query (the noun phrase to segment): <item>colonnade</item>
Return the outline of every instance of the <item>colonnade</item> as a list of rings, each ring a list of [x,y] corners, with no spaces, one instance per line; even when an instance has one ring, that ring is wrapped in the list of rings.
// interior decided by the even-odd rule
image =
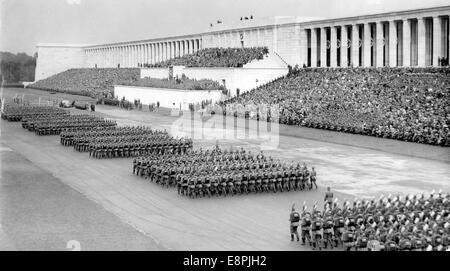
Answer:
[[[360,19],[354,23],[347,21],[341,23],[335,22],[329,25],[308,26],[303,28],[301,35],[306,38],[307,50],[304,54],[307,58],[302,60],[308,67],[380,67],[441,66],[443,57],[448,63],[449,55],[449,15],[438,14],[413,18],[409,17],[400,18],[396,17],[377,20],[367,20],[362,23]]]
[[[415,67],[448,65],[449,59],[449,24],[450,6],[442,7],[345,18],[303,22],[286,23],[232,28],[193,35],[144,41],[85,47],[85,52],[88,66],[107,67],[140,67],[193,53],[204,48],[267,46],[271,52],[275,52],[291,65],[302,64],[311,67]]]
[[[110,67],[142,67],[175,58],[183,56],[187,54],[192,54],[202,49],[202,40],[198,38],[199,39],[188,39],[167,41],[149,42],[135,42],[128,44],[115,44],[111,45],[87,47],[85,51],[87,62],[90,67],[97,67],[101,68]]]

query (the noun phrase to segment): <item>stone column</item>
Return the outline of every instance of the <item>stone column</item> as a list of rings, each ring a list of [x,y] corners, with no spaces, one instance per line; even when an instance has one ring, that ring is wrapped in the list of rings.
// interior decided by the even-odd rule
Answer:
[[[129,47],[129,67],[135,67],[133,66],[134,64],[134,47],[135,46],[131,45]]]
[[[317,67],[317,36],[316,29],[312,28],[311,31],[311,67]]]
[[[173,42],[174,52],[174,58],[178,57],[177,56],[177,41],[175,41]]]
[[[154,64],[157,62],[156,55],[156,45],[157,44],[153,43],[151,45],[151,63]]]
[[[154,44],[152,43],[150,43],[150,64],[154,64],[155,63],[154,60],[155,59],[154,56]]]
[[[402,66],[407,67],[411,66],[411,26],[410,21],[406,19],[407,20],[403,20],[403,48],[402,57],[403,61]]]
[[[337,67],[337,31],[336,27],[332,26],[331,25],[330,32],[330,41],[331,45],[330,48],[330,67]]]
[[[135,45],[134,63],[134,66],[137,67],[138,67],[138,63],[141,61],[139,61],[140,55],[139,56],[140,52],[139,48],[141,46],[139,45]]]
[[[163,41],[161,44],[161,61],[165,61],[166,59],[166,49],[165,44]]]
[[[170,58],[170,53],[169,42],[165,42],[165,51],[166,49],[165,56],[165,60],[171,59]]]
[[[149,44],[151,43],[147,44],[147,64],[151,64],[151,44]]]
[[[147,62],[148,53],[147,48],[147,44],[143,44],[143,59],[142,64],[144,64],[142,65],[147,64],[148,60]]]
[[[156,45],[157,45],[157,48],[156,55],[157,53],[156,58],[157,62],[161,62],[162,58],[161,60],[161,43],[158,42]]]
[[[128,65],[126,66],[131,67],[132,67],[132,45],[128,45],[128,51],[127,56],[128,54],[127,59]]]
[[[126,50],[126,46],[122,46],[121,53],[121,67],[126,67],[127,63],[126,65],[126,58],[127,54]]]
[[[120,50],[122,50],[121,46],[118,46],[117,49],[116,54],[117,52],[116,68],[119,63],[120,65],[121,66],[122,66],[121,61],[121,57],[122,51]]]
[[[121,66],[123,67],[127,67],[127,47],[126,45],[122,47],[122,62]]]
[[[141,44],[138,46],[139,50],[139,61],[138,61],[141,65],[143,64],[144,54],[143,45]]]
[[[307,30],[298,26],[299,36],[300,52],[299,66],[302,67],[304,63],[306,65],[307,65],[308,59],[307,60],[308,54],[308,47]],[[258,36],[258,41],[259,39],[259,35]],[[258,32],[259,33],[259,29]]]
[[[142,46],[143,45],[139,44],[137,46],[137,55],[136,60],[137,58],[136,62],[136,66],[139,67],[139,65],[143,62],[141,61],[142,59],[142,55],[141,57],[142,50]]]
[[[381,22],[377,22],[376,25],[376,67],[383,67],[383,61],[384,57],[383,50],[384,43],[383,30],[383,23]]]
[[[444,56],[443,52],[442,43],[442,20],[441,18],[436,16],[437,17],[433,17],[433,55],[432,62],[433,66],[439,66],[438,58]]]
[[[363,63],[363,67],[370,67],[371,65],[371,36],[370,25],[371,24],[367,23],[365,24],[364,25],[364,34],[363,53],[363,59],[364,59]]]
[[[109,47],[108,50],[108,67],[114,67],[114,47]]]
[[[128,67],[133,67],[133,45],[129,45],[128,60]]]
[[[137,53],[137,45],[133,45],[133,67],[137,67],[137,61],[138,63],[137,58],[138,60]]]
[[[166,42],[165,45],[166,52],[165,55],[165,59],[168,60],[170,59],[170,49],[169,42]]]
[[[397,26],[395,21],[389,21],[389,66],[392,67],[396,67],[397,65],[397,42],[398,44],[397,37]]]
[[[352,39],[351,51],[352,53],[351,58],[351,62],[355,68],[359,66],[359,53],[360,43],[358,25],[354,24],[352,26]]]
[[[425,19],[423,18],[418,18],[418,66],[421,67],[425,67],[426,63],[426,44],[425,25]]]
[[[110,67],[111,59],[111,49],[112,48],[108,47],[106,48],[105,49],[105,67]]]
[[[198,39],[194,39],[193,43],[194,41],[194,53],[198,52],[199,48],[198,47]],[[228,41],[231,41],[231,39],[228,39]]]
[[[340,64],[341,67],[347,67],[348,65],[348,51],[347,53],[348,47],[348,35],[347,26],[343,25],[341,28],[340,50],[341,59]]]
[[[106,67],[108,66],[108,48],[103,48],[103,66]]]
[[[327,65],[327,40],[326,29],[325,27],[321,27],[320,29],[321,33],[320,39],[320,67],[326,67]]]
[[[173,43],[174,57],[175,59],[177,56],[177,41],[174,41]]]
[[[121,53],[122,54],[121,57],[121,67],[126,67],[127,63],[126,65],[126,58],[127,54],[126,50],[126,46],[122,46]]]

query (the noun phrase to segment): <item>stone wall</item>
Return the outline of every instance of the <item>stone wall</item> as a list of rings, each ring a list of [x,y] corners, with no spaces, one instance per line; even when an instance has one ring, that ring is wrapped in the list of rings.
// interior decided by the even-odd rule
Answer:
[[[118,85],[114,87],[114,95],[120,100],[123,96],[127,100],[132,102],[136,99],[140,99],[142,104],[147,105],[159,102],[161,107],[172,108],[180,108],[183,110],[189,110],[189,103],[200,103],[205,100],[212,100],[213,104],[221,99],[223,93],[219,90],[181,90],[175,89],[153,88],[147,87],[125,86]]]
[[[36,66],[35,77],[35,81],[38,81],[67,70],[73,68],[82,68],[86,67],[86,62],[84,50],[82,46],[74,45],[43,44],[37,45],[38,56]]]
[[[161,79],[168,78],[169,76],[169,69],[167,68],[142,68],[140,77],[143,78],[148,77]]]

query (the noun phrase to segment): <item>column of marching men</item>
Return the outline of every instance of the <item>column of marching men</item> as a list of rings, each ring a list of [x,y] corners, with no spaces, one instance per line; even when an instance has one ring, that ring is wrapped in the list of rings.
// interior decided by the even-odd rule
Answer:
[[[206,196],[223,196],[239,194],[279,192],[317,188],[315,167],[308,169],[305,163],[301,165],[297,163],[286,164],[260,153],[256,154],[244,150],[222,149],[217,146],[215,148],[205,150],[201,149],[197,150],[188,149],[188,151],[177,155],[156,153],[135,158],[133,164],[133,173],[165,187],[177,187],[178,194],[194,198]]]
[[[6,104],[1,118],[11,121],[22,121],[22,127],[36,133],[38,135],[58,135],[62,132],[68,129],[91,129],[95,127],[113,127],[117,125],[114,121],[108,120],[92,115],[84,114],[72,115],[67,111],[58,107],[44,106],[16,105],[18,104]]]
[[[205,196],[224,196],[228,195],[270,192],[279,192],[317,188],[316,179],[316,172],[313,166],[310,170],[305,164],[295,163],[287,164],[267,156],[262,153],[254,154],[245,150],[221,149],[217,146],[209,150],[193,150],[193,140],[186,138],[173,138],[165,131],[161,131],[142,126],[122,127],[117,127],[116,122],[85,114],[79,115],[72,115],[66,110],[54,107],[24,106],[7,106],[3,118],[13,121],[22,121],[23,128],[33,131],[38,135],[60,135],[60,143],[65,146],[71,146],[78,152],[88,152],[90,157],[105,159],[125,157],[136,157],[133,162],[133,173],[167,187],[177,187],[178,193],[193,198]]]
[[[166,131],[154,130],[148,127],[142,126],[135,127],[98,127],[87,131],[74,129],[69,129],[60,134],[61,144],[65,146],[73,146],[76,151],[83,152],[89,152],[89,156],[100,159],[127,157],[133,157],[141,155],[154,154],[162,155],[163,154],[172,155],[185,153],[187,149],[192,148],[192,140],[184,138],[172,138]]]
[[[418,195],[398,196],[382,196],[377,200],[355,200],[352,205],[349,201],[345,201],[340,207],[337,199],[325,206],[324,211],[319,211],[316,203],[310,212],[304,202],[301,214],[297,212],[293,205],[290,219],[291,225],[291,242],[296,237],[300,241],[297,229],[300,225],[302,245],[308,245],[315,249],[342,247],[346,250],[377,251],[450,251],[450,195],[441,192],[437,193],[433,191],[428,197],[423,194]]]

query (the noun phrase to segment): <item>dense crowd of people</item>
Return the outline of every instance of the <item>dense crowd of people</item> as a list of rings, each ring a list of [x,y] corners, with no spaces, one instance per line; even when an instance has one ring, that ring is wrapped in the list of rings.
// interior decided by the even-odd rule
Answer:
[[[130,157],[153,154],[158,155],[174,155],[183,153],[192,148],[192,140],[185,138],[174,138],[167,133],[167,131],[154,130],[148,127],[139,126],[133,127],[100,127],[86,131],[82,130],[67,130],[60,135],[61,144],[65,146],[73,146],[76,151],[83,152],[89,152],[89,156],[100,159],[104,159]]]
[[[286,164],[260,153],[256,154],[243,150],[221,149],[217,145],[215,148],[206,150],[189,150],[178,155],[154,153],[150,155],[135,158],[133,162],[133,173],[166,187],[177,187],[178,194],[194,198],[206,196],[223,196],[239,194],[278,192],[317,188],[316,179],[316,172],[313,166],[310,170],[305,164]]]
[[[128,81],[137,80],[140,76],[140,69],[136,68],[82,68],[78,69],[71,69],[54,75],[30,85],[29,87],[32,88],[50,91],[60,92],[77,95],[87,96],[95,98],[104,97],[113,97],[114,85],[124,81]]]
[[[202,79],[198,80],[194,79],[190,79],[184,76],[184,75],[180,78],[176,77],[171,79],[167,78],[166,79],[152,78],[147,77],[137,80],[124,81],[120,83],[124,85],[145,87],[162,88],[172,89],[191,90],[224,90],[224,87],[217,82],[209,79]]]
[[[304,69],[295,71],[285,77],[272,82],[224,102],[221,106],[246,105],[265,105],[279,105],[279,112],[269,112],[266,120],[257,110],[238,112],[233,113],[239,116],[271,121],[278,121],[283,124],[295,125],[368,135],[443,146],[450,146],[450,68],[398,68],[366,69],[362,68],[328,69]]]
[[[379,200],[354,200],[353,205],[346,201],[341,207],[336,200],[327,205],[322,212],[318,210],[316,204],[310,213],[304,204],[301,215],[293,207],[290,219],[291,225],[291,241],[294,241],[294,235],[299,242],[298,228],[300,226],[302,245],[307,243],[315,249],[342,247],[346,250],[398,251],[396,250],[408,251],[412,250],[417,251],[450,251],[450,195],[433,192],[428,198],[423,195],[393,196],[385,197],[381,196]]]
[[[208,48],[200,50],[194,54],[190,54],[154,64],[146,64],[145,67],[166,67],[175,66],[200,67],[240,67],[254,60],[258,60],[263,59],[264,56],[268,54],[268,47],[253,47],[251,48]]]

